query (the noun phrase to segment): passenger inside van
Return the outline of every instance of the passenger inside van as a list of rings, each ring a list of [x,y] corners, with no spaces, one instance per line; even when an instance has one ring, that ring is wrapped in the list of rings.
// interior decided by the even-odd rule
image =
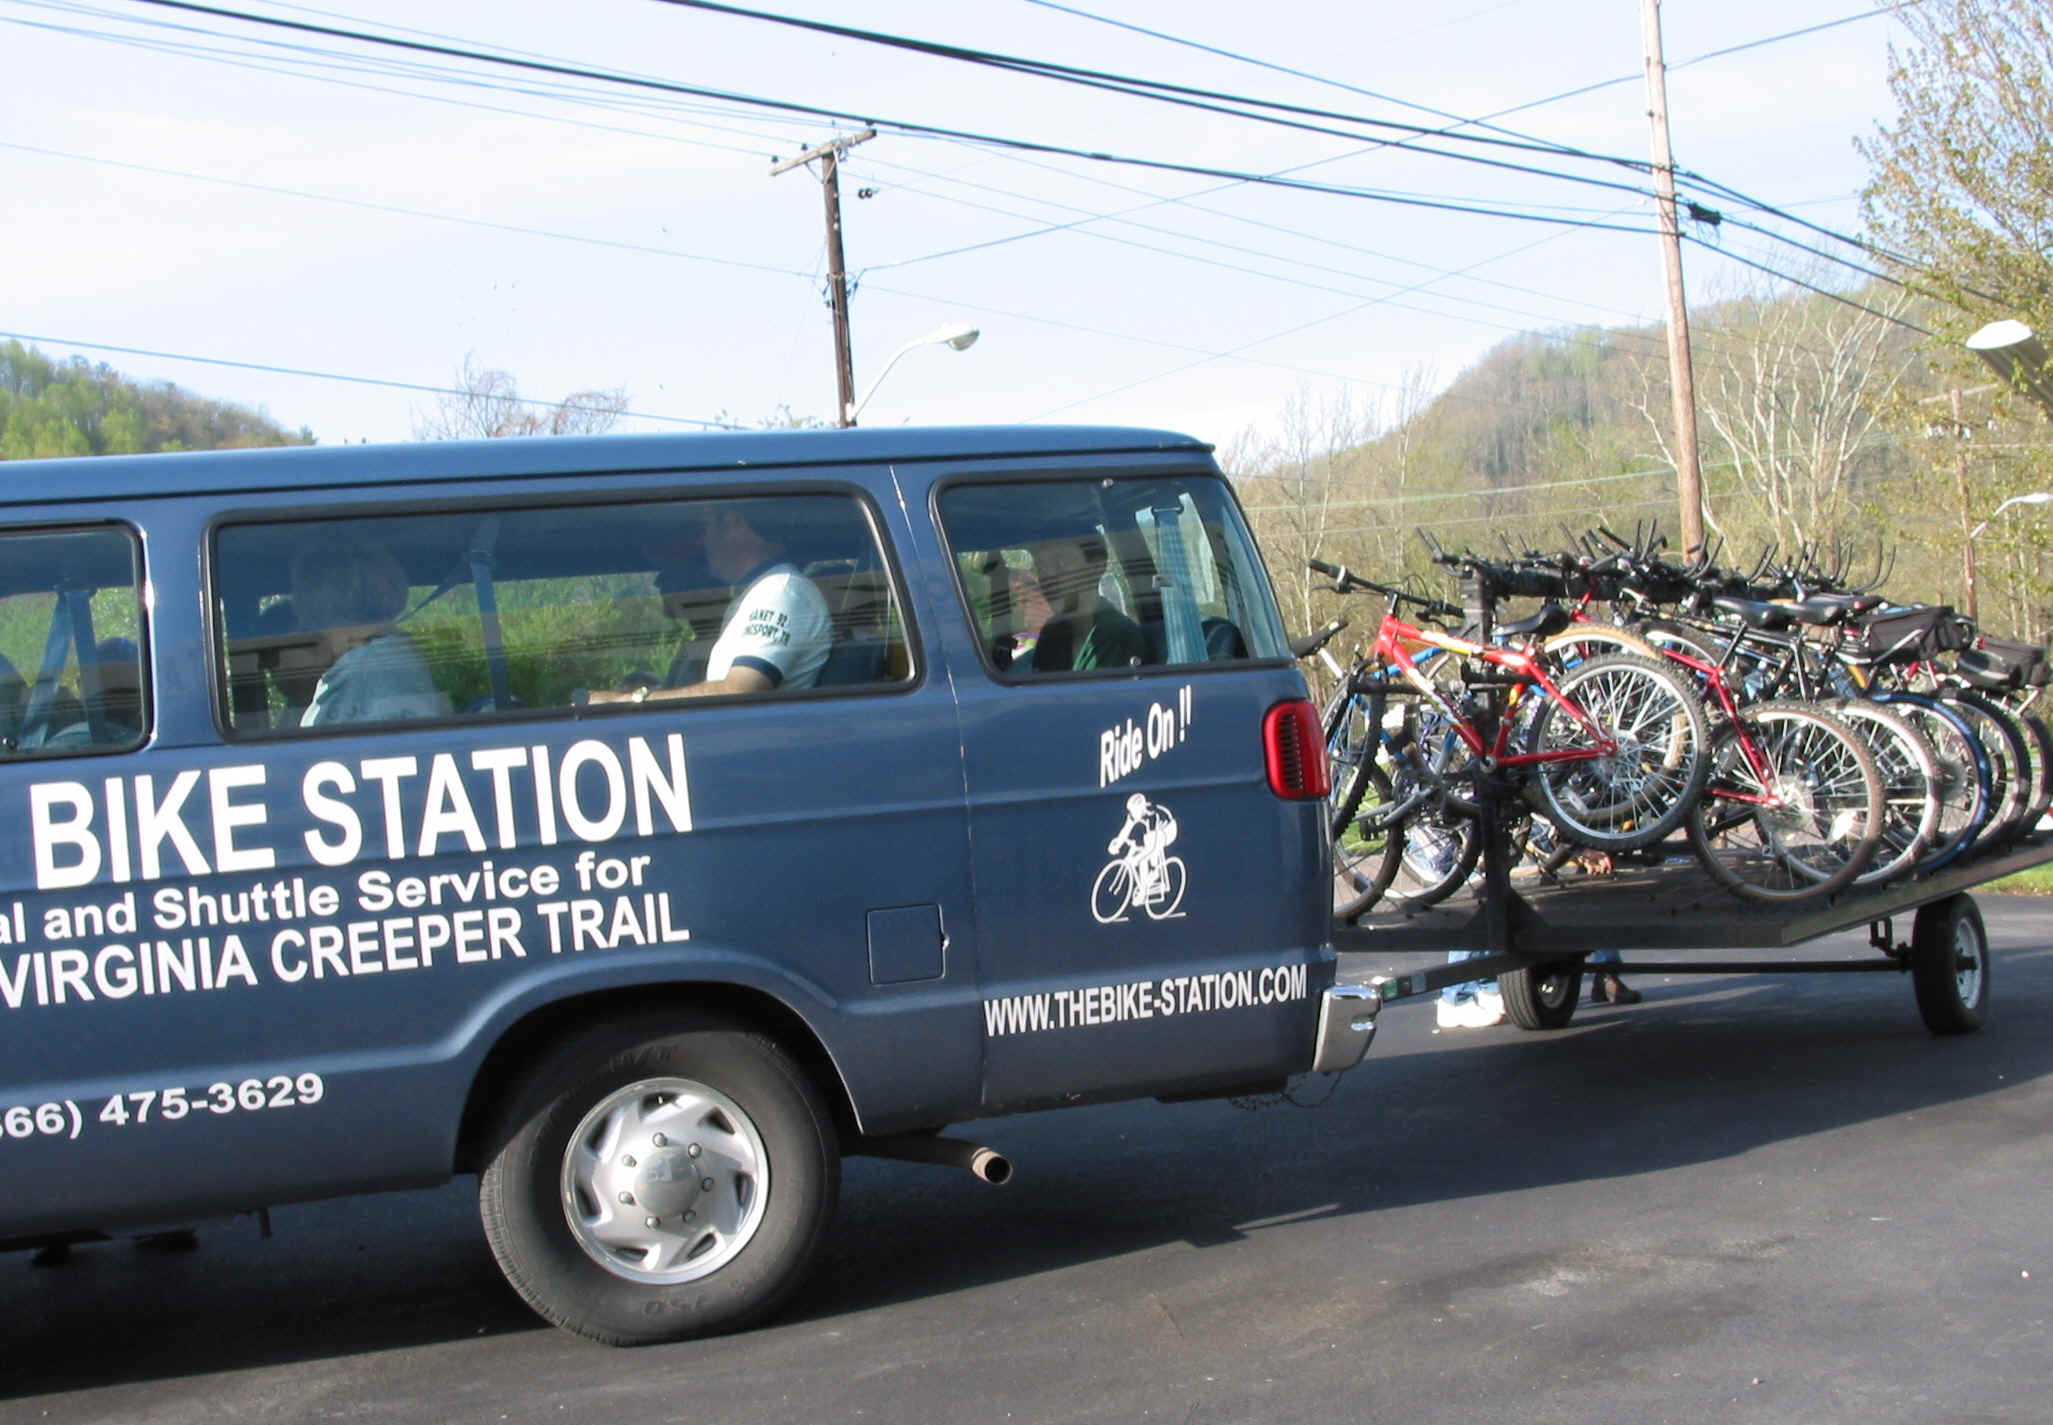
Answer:
[[[325,666],[298,725],[304,727],[449,715],[450,701],[436,687],[417,642],[395,622],[407,602],[408,581],[403,567],[388,551],[364,542],[329,541],[301,550],[291,567],[292,601],[301,629],[314,637],[318,660]]]
[[[783,546],[760,532],[740,508],[732,505],[709,505],[692,511],[665,568],[656,575],[666,614],[674,619],[685,618],[694,593],[704,587],[703,571],[738,591],[727,605],[701,677],[682,682],[696,670],[685,654],[674,664],[664,685],[588,693],[585,702],[604,705],[813,687],[834,641],[833,621],[825,599],[816,585],[789,559]]]
[[[1020,617],[1023,634],[1015,638],[1012,668],[1042,672],[1138,667],[1147,661],[1147,645],[1139,624],[1104,598],[1101,587],[1108,561],[1104,539],[1091,535],[1046,541],[1035,547],[1033,571],[1011,570],[1015,617]],[[1027,621],[1040,616],[1038,625]]]

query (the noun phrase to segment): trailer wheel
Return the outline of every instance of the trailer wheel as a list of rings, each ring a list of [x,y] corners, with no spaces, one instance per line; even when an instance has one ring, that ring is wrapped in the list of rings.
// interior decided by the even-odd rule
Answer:
[[[1499,987],[1507,1017],[1520,1028],[1530,1030],[1560,1029],[1568,1025],[1580,1001],[1584,962],[1577,958],[1527,966],[1500,973]]]
[[[1910,961],[1913,984],[1920,1014],[1931,1033],[1944,1035],[1973,1032],[1981,1027],[1988,1003],[1991,964],[1985,927],[1973,899],[1963,892],[1920,908],[1914,920]]]
[[[647,1344],[737,1328],[767,1313],[797,1286],[824,1234],[838,1189],[839,1155],[831,1113],[799,1064],[776,1042],[728,1020],[672,1014],[609,1022],[576,1035],[545,1056],[510,1097],[479,1185],[480,1211],[488,1241],[508,1281],[538,1314],[569,1331],[612,1345]]]

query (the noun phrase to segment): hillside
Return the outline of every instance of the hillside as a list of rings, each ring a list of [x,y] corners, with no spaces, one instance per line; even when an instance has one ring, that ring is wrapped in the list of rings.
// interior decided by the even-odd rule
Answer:
[[[1742,296],[1692,313],[1692,342],[1707,529],[1728,563],[1749,563],[1764,546],[1841,551],[1849,567],[1870,571],[1893,557],[1889,589],[1901,597],[1964,603],[1964,535],[2010,494],[2053,487],[2043,414],[2008,399],[1997,385],[1960,362],[1892,319],[1926,316],[1901,294],[1869,288],[1838,299],[1811,293]],[[1295,627],[1312,627],[1338,611],[1307,588],[1303,560],[1314,555],[1384,577],[1413,576],[1441,589],[1415,531],[1427,529],[1452,548],[1554,547],[1600,522],[1625,532],[1646,521],[1673,533],[1678,523],[1665,340],[1660,327],[1591,328],[1512,336],[1436,392],[1422,376],[1368,422],[1331,410],[1292,409],[1283,438],[1221,455],[1242,489]],[[2052,567],[2041,521],[2011,518],[1976,536],[1981,606],[1991,625],[2037,638]],[[1955,387],[1965,399],[1959,424],[1950,417]]]
[[[103,364],[95,365],[80,358],[58,363],[15,341],[0,344],[0,459],[12,459],[311,444],[315,441],[310,430],[289,433],[267,417],[242,406],[196,396],[170,383],[139,383]]]

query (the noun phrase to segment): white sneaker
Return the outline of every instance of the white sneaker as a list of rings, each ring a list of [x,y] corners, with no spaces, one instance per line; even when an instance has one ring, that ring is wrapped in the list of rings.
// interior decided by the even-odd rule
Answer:
[[[1495,990],[1479,990],[1475,998],[1475,1022],[1470,1027],[1490,1027],[1505,1022],[1506,1017],[1500,992]]]
[[[1481,998],[1451,1003],[1443,999],[1437,1002],[1436,1020],[1439,1028],[1456,1029],[1486,1028],[1504,1022],[1505,1017],[1500,1001],[1493,995],[1494,1004],[1484,1002]]]

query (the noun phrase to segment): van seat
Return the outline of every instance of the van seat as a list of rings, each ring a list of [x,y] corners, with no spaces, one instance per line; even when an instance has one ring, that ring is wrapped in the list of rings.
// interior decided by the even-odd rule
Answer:
[[[855,685],[878,681],[885,669],[891,652],[890,639],[850,638],[838,641],[832,646],[813,686]]]

